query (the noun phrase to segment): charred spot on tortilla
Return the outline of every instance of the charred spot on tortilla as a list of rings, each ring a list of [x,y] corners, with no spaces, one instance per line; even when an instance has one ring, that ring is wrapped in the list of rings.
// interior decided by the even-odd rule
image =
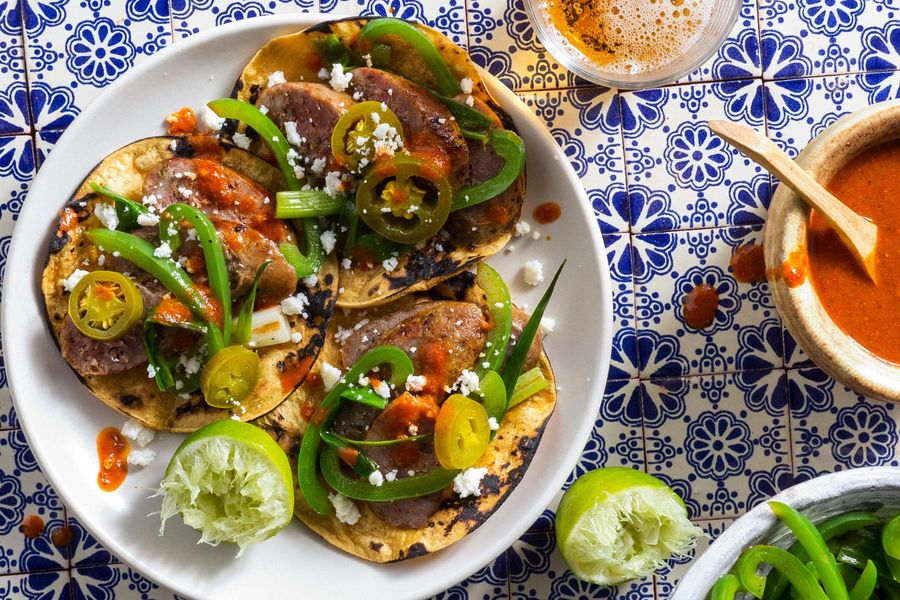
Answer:
[[[373,551],[378,552],[383,547],[383,543],[372,541],[374,542],[370,542],[370,547]]]
[[[141,401],[139,397],[131,394],[125,394],[120,397],[119,400],[124,406],[130,407],[140,403]]]

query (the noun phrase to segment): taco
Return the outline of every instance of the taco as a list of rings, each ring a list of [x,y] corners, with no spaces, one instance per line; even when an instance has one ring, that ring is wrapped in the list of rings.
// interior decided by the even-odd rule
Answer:
[[[264,45],[248,63],[234,87],[233,97],[256,105],[284,132],[293,152],[295,170],[311,190],[339,191],[346,201],[340,210],[329,209],[339,241],[336,250],[342,265],[339,307],[362,308],[392,301],[407,293],[427,290],[500,250],[509,240],[521,213],[525,191],[524,146],[509,115],[491,98],[468,54],[440,33],[423,25],[392,19],[350,18],[319,24],[304,31],[276,38]],[[269,158],[268,144],[242,125],[232,122],[224,129],[226,135],[248,136],[253,150]]]
[[[484,374],[478,391],[479,376],[473,375],[489,352],[488,334],[493,330],[484,293],[466,272],[426,294],[409,294],[394,302],[365,311],[337,311],[329,326],[324,348],[306,383],[278,408],[254,422],[271,434],[292,460],[302,462],[293,471],[305,479],[297,480],[295,516],[329,543],[353,555],[380,563],[414,558],[446,547],[477,528],[501,505],[521,479],[534,454],[556,403],[556,387],[552,370],[538,333],[529,347],[522,371],[542,383],[536,392],[485,421],[485,411],[492,411]],[[493,439],[470,457],[466,468],[448,463],[445,412],[474,410],[472,421],[496,430]],[[366,359],[386,348],[409,356],[414,374],[396,382],[398,374]],[[309,478],[319,474],[336,493],[329,494],[324,511],[316,509],[316,494],[308,492]],[[318,469],[310,471],[303,464],[306,439],[325,439]],[[529,317],[512,306],[511,339],[520,338]],[[340,387],[345,401],[332,413],[323,405]],[[383,408],[370,406],[373,392],[384,397]],[[398,492],[396,484],[412,486]],[[383,494],[377,501],[364,499]]]
[[[86,178],[63,209],[50,238],[49,251],[41,285],[48,322],[64,359],[94,395],[116,410],[156,430],[185,432],[230,416],[249,421],[273,409],[302,382],[320,350],[336,296],[337,266],[333,256],[325,260],[317,274],[302,279],[283,257],[280,245],[296,245],[296,234],[288,223],[274,218],[274,194],[285,186],[281,171],[246,150],[197,137],[151,137],[127,145],[102,160]],[[219,402],[210,402],[202,393],[216,387],[216,376],[206,371],[214,357],[222,374],[230,371],[244,388],[218,388]],[[240,370],[233,361],[244,361]]]

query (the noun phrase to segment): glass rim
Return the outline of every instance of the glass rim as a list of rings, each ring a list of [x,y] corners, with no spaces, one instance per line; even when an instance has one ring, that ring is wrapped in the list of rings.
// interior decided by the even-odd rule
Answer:
[[[548,0],[524,0],[526,11],[538,38],[553,58],[576,76],[593,83],[612,88],[629,90],[652,88],[674,83],[679,79],[699,68],[719,50],[731,32],[740,14],[742,4],[742,0],[716,0],[711,20],[698,39],[685,56],[694,54],[691,59],[679,64],[684,57],[672,61],[649,72],[630,75],[609,72],[597,67],[580,51],[573,47],[571,51],[564,49],[558,38],[563,35],[549,22],[541,6]],[[699,52],[693,52],[699,48],[704,48]]]

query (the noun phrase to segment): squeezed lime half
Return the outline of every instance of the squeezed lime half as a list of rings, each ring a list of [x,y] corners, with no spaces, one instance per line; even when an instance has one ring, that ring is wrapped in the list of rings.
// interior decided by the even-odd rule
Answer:
[[[652,574],[670,558],[688,553],[703,533],[701,529],[689,521],[684,503],[675,492],[658,479],[641,471],[623,467],[609,467],[595,470],[580,476],[564,495],[557,510],[556,535],[562,555],[573,574],[582,580],[601,585],[613,585]]]
[[[165,523],[171,517],[180,513],[184,523],[202,533],[200,541],[215,546],[225,541],[239,546],[239,556],[246,547],[269,538],[286,526],[292,518],[294,502],[293,482],[290,465],[284,452],[267,433],[255,426],[228,418],[208,425],[187,436],[173,455],[158,493],[163,496],[160,533],[164,533]]]

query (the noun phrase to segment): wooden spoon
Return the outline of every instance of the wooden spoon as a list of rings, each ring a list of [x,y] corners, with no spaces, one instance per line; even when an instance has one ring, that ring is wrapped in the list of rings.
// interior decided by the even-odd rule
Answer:
[[[750,158],[776,176],[810,206],[820,212],[872,281],[877,283],[875,268],[875,251],[878,229],[876,225],[853,211],[829,192],[766,136],[744,125],[724,120],[713,120],[708,123],[711,130],[740,150]]]

